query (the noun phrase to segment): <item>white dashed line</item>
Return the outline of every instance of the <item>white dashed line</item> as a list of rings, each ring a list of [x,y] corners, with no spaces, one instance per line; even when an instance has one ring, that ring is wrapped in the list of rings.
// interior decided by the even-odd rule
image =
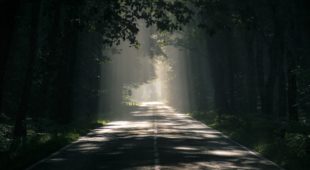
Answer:
[[[157,123],[157,119],[156,119],[154,111],[153,112],[153,121],[154,135],[153,140],[154,140],[153,144],[154,154],[154,170],[160,170],[160,166],[159,155],[157,141],[158,130]]]

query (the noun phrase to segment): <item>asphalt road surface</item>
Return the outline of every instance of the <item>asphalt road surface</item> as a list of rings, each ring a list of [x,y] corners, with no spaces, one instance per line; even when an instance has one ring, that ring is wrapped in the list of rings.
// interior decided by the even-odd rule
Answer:
[[[28,168],[28,170],[97,170],[101,169],[114,170],[132,169],[143,170],[154,169],[156,170],[165,169],[169,170],[178,169],[231,170],[273,170],[282,169],[268,160],[263,158],[225,137],[219,132],[214,130],[184,114],[178,113],[171,108],[161,103],[155,102],[151,102],[143,104],[135,110],[129,113],[129,117],[121,121],[110,122],[107,126],[93,130],[90,134],[82,138],[49,157]]]

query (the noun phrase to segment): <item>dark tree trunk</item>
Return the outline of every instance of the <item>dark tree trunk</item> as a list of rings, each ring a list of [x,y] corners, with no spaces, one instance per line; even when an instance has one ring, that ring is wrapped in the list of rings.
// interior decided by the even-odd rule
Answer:
[[[288,54],[288,63],[289,61],[288,67],[288,71],[287,75],[288,83],[287,91],[288,99],[288,108],[289,120],[296,121],[298,121],[299,118],[297,106],[297,87],[296,68],[296,59],[292,56],[290,52]]]
[[[275,38],[273,46],[273,51],[272,55],[275,57],[276,63],[274,63],[276,66],[274,72],[274,77],[273,77],[275,84],[274,99],[274,103],[273,112],[277,115],[275,115],[277,119],[285,117],[286,113],[286,94],[285,96],[286,90],[286,83],[284,69],[284,57],[285,59],[284,50],[284,32],[285,26],[282,21],[278,21],[282,19],[276,17],[275,22]]]
[[[210,63],[210,71],[213,85],[214,89],[214,101],[215,107],[220,117],[225,113],[227,113],[228,108],[227,103],[227,95],[225,85],[225,80],[227,75],[225,74],[223,64],[221,60],[219,59],[223,57],[220,53],[217,52],[218,45],[222,43],[221,38],[223,37],[218,37],[218,35],[212,37],[211,36],[207,36],[207,43],[206,45],[208,49],[208,59]]]
[[[188,109],[188,111],[195,110],[197,109],[196,105],[197,101],[194,99],[197,97],[196,92],[197,88],[194,88],[195,86],[197,87],[197,77],[194,77],[198,75],[192,75],[194,72],[194,68],[192,67],[197,59],[198,58],[192,59],[190,59],[191,54],[189,50],[187,50],[187,55],[185,59],[186,61],[185,66],[186,74],[185,72],[187,78],[186,83],[187,81],[187,86],[188,92],[187,90],[188,101],[188,105],[186,109]],[[190,79],[191,77],[191,81]]]
[[[33,74],[34,62],[37,55],[37,41],[38,23],[40,11],[41,4],[41,0],[39,0],[34,2],[32,9],[33,13],[32,14],[31,24],[30,45],[30,49],[29,53],[26,73],[24,83],[22,90],[22,94],[21,96],[19,108],[16,117],[15,125],[13,134],[14,138],[18,138],[25,137],[26,135],[26,124],[25,122],[26,116],[28,109],[29,104],[29,100],[28,100],[31,93],[31,89]]]
[[[65,38],[65,46],[63,54],[64,54],[61,68],[58,73],[58,95],[57,99],[58,105],[57,113],[55,114],[58,114],[57,118],[60,122],[65,123],[69,123],[72,119],[72,102],[74,78],[75,74],[76,59],[77,55],[76,53],[77,49],[78,31],[71,23],[67,23],[66,26],[65,35],[64,40]]]
[[[286,120],[287,112],[287,99],[286,86],[287,82],[285,77],[284,66],[285,66],[283,62],[282,65],[279,75],[278,88],[279,86],[278,93],[278,111],[279,115],[278,115],[281,120]]]
[[[11,42],[13,38],[13,34],[15,30],[16,20],[16,16],[19,9],[20,4],[20,0],[7,0],[0,2],[0,24],[1,22],[0,31],[0,113],[2,110],[2,105],[4,79],[7,63],[10,53],[9,55],[11,48]]]
[[[261,35],[257,35],[256,38],[256,53],[255,57],[256,61],[256,70],[257,82],[259,94],[259,104],[260,108],[259,111],[261,112],[266,109],[262,108],[265,106],[263,104],[265,103],[264,98],[264,87],[265,81],[264,76],[265,74],[264,69],[264,65],[263,63],[264,59],[264,55],[263,51],[264,49]]]
[[[269,58],[270,58],[268,78],[264,86],[264,91],[262,96],[262,113],[268,116],[272,116],[274,112],[274,95],[275,83],[277,66],[276,58],[274,52],[273,52],[275,47],[271,47],[271,49],[269,49]]]
[[[246,47],[247,55],[246,66],[247,64],[246,71],[247,69],[246,73],[247,77],[246,77],[247,101],[246,112],[251,113],[256,113],[257,111],[257,96],[256,75],[255,73],[256,69],[253,43],[254,43],[254,36],[253,32],[248,31],[246,39]]]
[[[275,96],[280,94],[276,93],[275,92],[276,86],[276,81],[279,77],[279,74],[283,64],[283,57],[284,59],[283,53],[284,45],[283,47],[284,39],[284,29],[283,20],[282,16],[279,15],[279,10],[273,3],[272,7],[273,13],[272,18],[273,16],[274,28],[274,35],[272,38],[271,47],[270,45],[269,54],[270,62],[269,73],[267,81],[265,85],[264,99],[263,108],[264,108],[263,112],[266,114],[274,116],[275,111],[278,111],[276,104],[279,102],[275,101]]]
[[[55,104],[53,103],[53,99],[55,99],[54,93],[55,93],[54,89],[55,73],[58,68],[57,67],[57,62],[60,57],[59,51],[61,46],[60,47],[61,31],[61,20],[62,22],[61,15],[61,8],[62,4],[60,0],[56,0],[50,4],[49,8],[54,9],[49,12],[51,13],[50,20],[51,24],[51,28],[49,31],[47,39],[47,45],[44,49],[45,53],[44,58],[45,56],[45,64],[44,62],[45,69],[45,75],[43,78],[41,89],[41,97],[40,97],[42,101],[40,106],[40,110],[43,112],[49,113],[53,114],[56,110],[54,110]],[[52,117],[54,116],[52,115],[48,115]],[[53,84],[53,86],[50,85]]]
[[[298,65],[302,65],[299,60],[302,55],[302,51],[303,43],[308,44],[303,48],[308,48],[309,44],[302,40],[304,36],[303,31],[308,29],[302,25],[307,22],[307,17],[309,22],[309,15],[306,15],[309,10],[307,8],[306,1],[298,0],[293,2],[291,6],[289,28],[288,35],[291,41],[288,48],[286,57],[287,61],[287,78],[288,84],[287,88],[288,104],[288,114],[289,120],[294,121],[299,121],[298,102],[298,98],[297,73]]]
[[[235,73],[236,75],[235,67],[233,67],[237,64],[234,61],[236,57],[234,52],[233,41],[232,37],[231,32],[229,32],[228,39],[228,43],[227,47],[228,49],[226,58],[227,58],[227,74],[228,83],[226,83],[227,88],[228,86],[227,93],[228,93],[227,95],[228,105],[229,113],[232,114],[236,112],[236,104],[235,100],[236,96],[235,95]]]
[[[234,108],[236,108],[235,95],[235,76],[233,60],[233,56],[229,56],[228,61],[229,64],[228,65],[229,74],[228,77],[229,81],[228,85],[228,89],[229,105],[229,112],[231,113],[235,113],[236,109]]]

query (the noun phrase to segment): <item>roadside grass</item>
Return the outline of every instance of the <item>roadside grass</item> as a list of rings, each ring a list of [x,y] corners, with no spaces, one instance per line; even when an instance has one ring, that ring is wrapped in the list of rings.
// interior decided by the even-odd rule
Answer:
[[[0,122],[1,131],[0,136],[1,143],[0,152],[0,169],[7,170],[15,170],[24,169],[34,163],[76,140],[81,136],[85,135],[91,130],[98,127],[105,125],[108,121],[104,119],[99,119],[88,123],[82,122],[75,122],[70,124],[64,125],[59,125],[48,122],[51,124],[46,124],[46,120],[32,121],[28,121],[28,125],[27,136],[24,140],[12,145],[12,141],[10,133],[12,130],[13,122],[9,121],[4,122]],[[37,124],[45,125],[44,130],[42,128],[38,128]]]
[[[193,117],[203,122],[209,126],[222,132],[234,140],[261,154],[265,157],[273,161],[282,167],[288,170],[307,170],[310,166],[310,127],[304,124],[288,123],[279,123],[267,117],[254,116],[236,115],[223,115],[220,120],[216,113],[211,111],[207,113],[198,112],[188,113]]]

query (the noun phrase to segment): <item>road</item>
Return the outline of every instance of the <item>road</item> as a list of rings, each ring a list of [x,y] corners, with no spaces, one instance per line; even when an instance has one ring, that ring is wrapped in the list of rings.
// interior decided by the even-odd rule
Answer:
[[[179,169],[232,170],[274,170],[281,169],[272,162],[261,157],[227,138],[217,131],[212,129],[184,114],[178,113],[173,109],[161,103],[155,102],[150,102],[140,106],[134,111],[130,112],[128,118],[123,120],[110,122],[107,126],[93,130],[89,135],[81,138],[76,142],[64,148],[58,152],[27,169],[30,170],[95,170],[103,169],[112,170],[131,169],[142,170]]]

